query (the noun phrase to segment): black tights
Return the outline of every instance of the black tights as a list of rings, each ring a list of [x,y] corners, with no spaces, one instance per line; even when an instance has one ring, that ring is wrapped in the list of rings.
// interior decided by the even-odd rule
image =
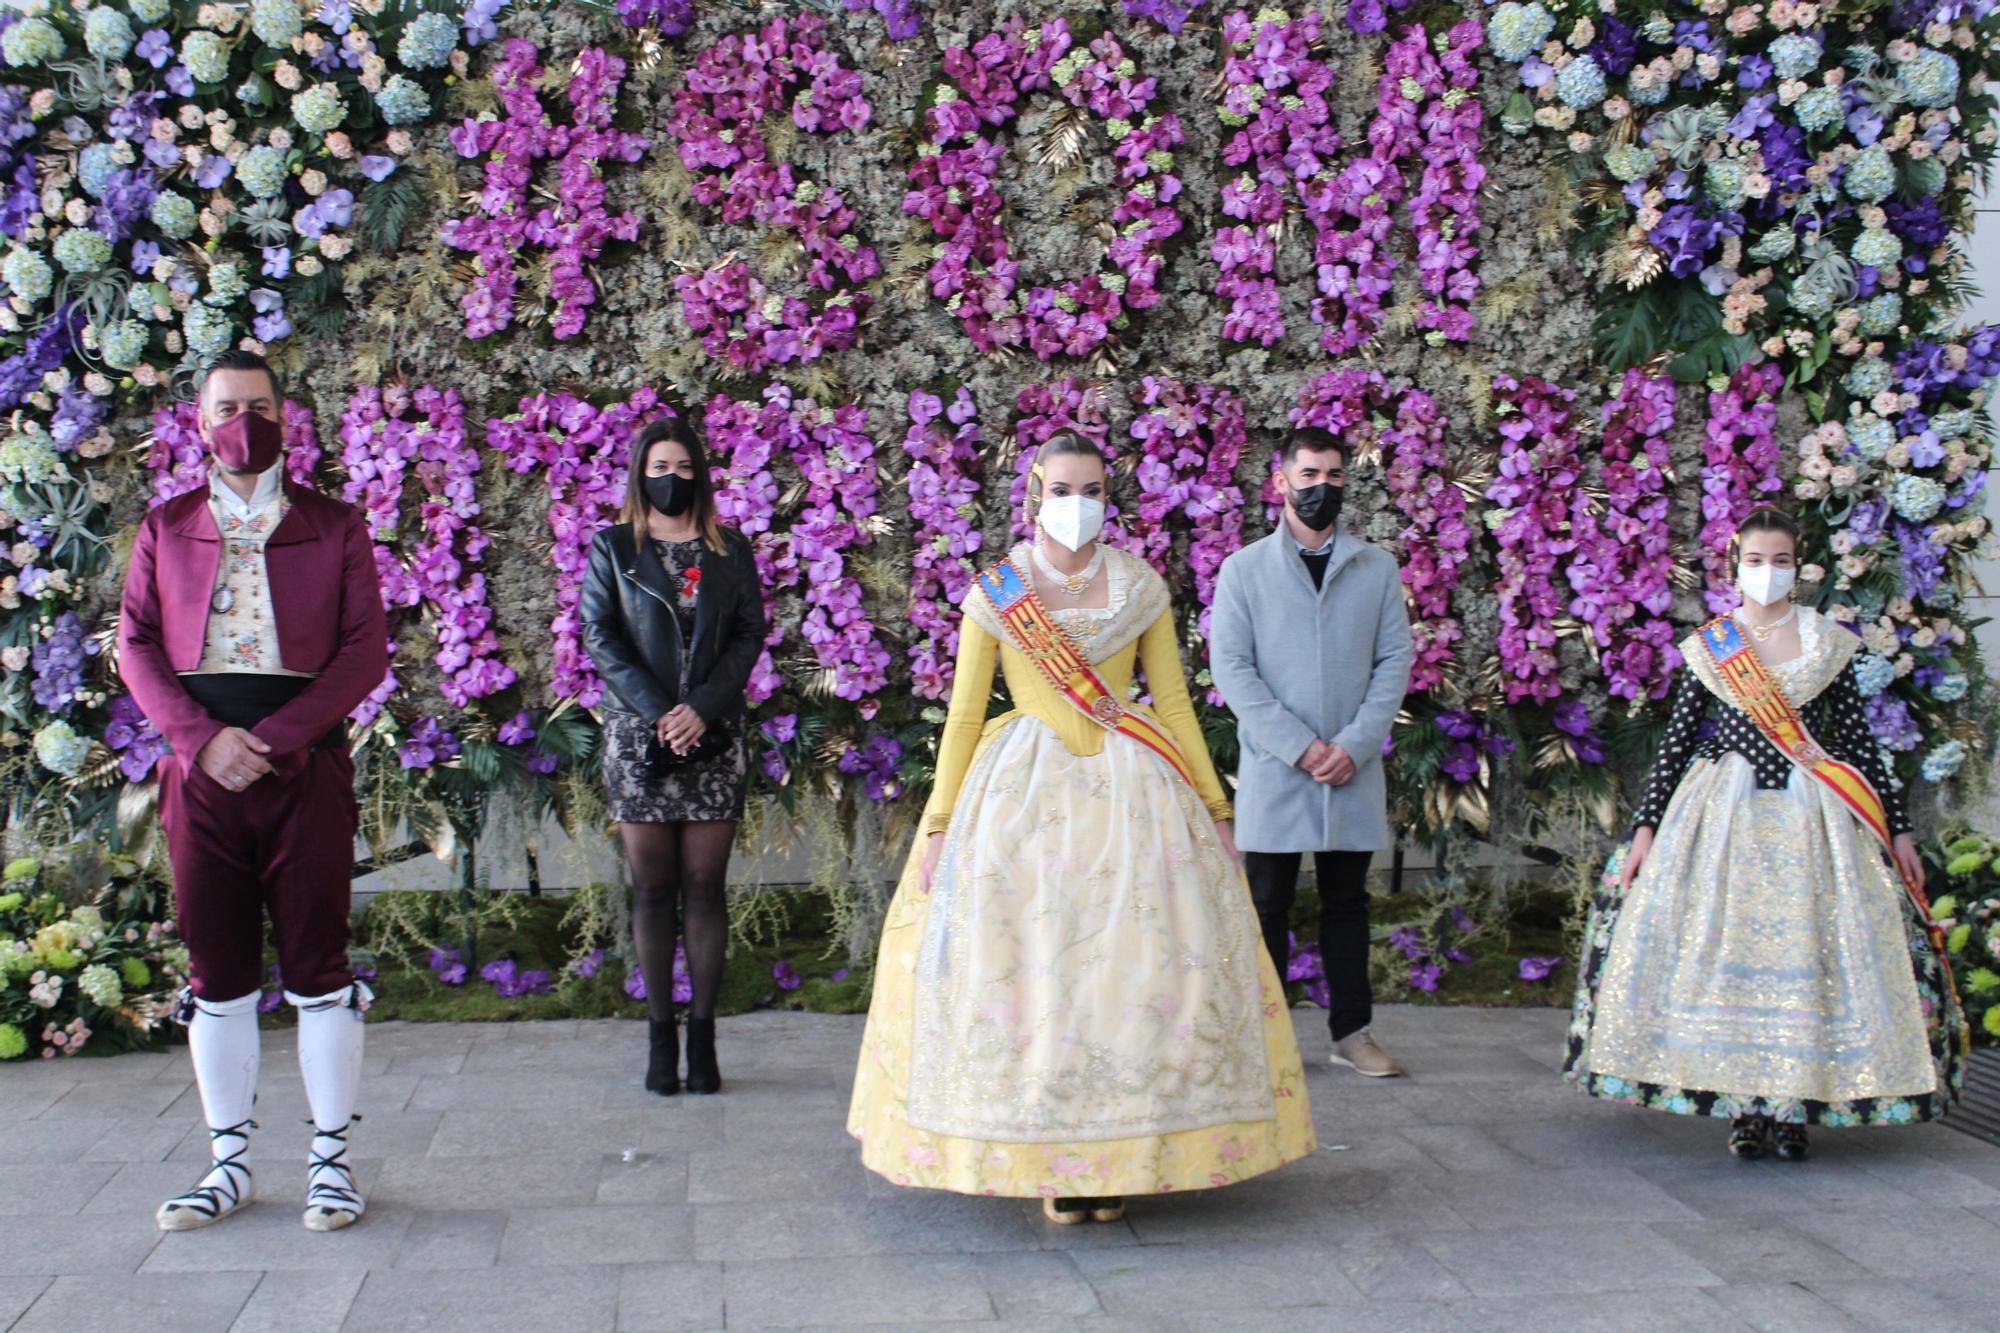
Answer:
[[[687,967],[692,987],[691,1019],[712,1019],[723,977],[728,930],[725,882],[727,867],[737,828],[736,821],[690,821],[682,822],[623,822],[621,830],[633,884],[633,934],[646,985],[649,1016],[657,1022],[673,1018],[672,981],[678,907],[686,943]]]

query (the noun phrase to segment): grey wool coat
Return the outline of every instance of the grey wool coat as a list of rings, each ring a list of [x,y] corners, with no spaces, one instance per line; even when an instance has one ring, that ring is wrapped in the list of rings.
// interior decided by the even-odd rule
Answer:
[[[1246,852],[1376,851],[1390,846],[1382,749],[1406,693],[1413,649],[1399,569],[1393,556],[1345,532],[1339,533],[1322,584],[1316,589],[1288,529],[1280,529],[1229,556],[1222,565],[1211,617],[1211,670],[1239,728],[1240,762],[1234,799],[1236,843]],[[1315,738],[1339,745],[1353,758],[1357,773],[1341,787],[1319,783],[1296,766]]]

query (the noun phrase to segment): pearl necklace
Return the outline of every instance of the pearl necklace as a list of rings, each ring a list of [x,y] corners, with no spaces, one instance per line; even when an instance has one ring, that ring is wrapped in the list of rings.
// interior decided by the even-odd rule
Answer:
[[[1743,624],[1745,628],[1749,629],[1756,642],[1767,642],[1775,632],[1796,618],[1797,607],[1795,603],[1782,618],[1767,625],[1753,625],[1739,620],[1739,624]]]
[[[1103,547],[1099,546],[1094,550],[1092,558],[1083,571],[1074,575],[1065,575],[1055,568],[1042,554],[1038,544],[1031,548],[1031,553],[1038,569],[1045,579],[1058,586],[1071,598],[1081,599],[1104,565]]]

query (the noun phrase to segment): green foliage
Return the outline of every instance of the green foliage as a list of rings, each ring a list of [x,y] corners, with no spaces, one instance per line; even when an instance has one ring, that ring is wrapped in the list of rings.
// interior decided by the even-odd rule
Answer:
[[[1658,354],[1667,337],[1669,316],[1659,287],[1648,287],[1634,294],[1608,297],[1592,322],[1592,345],[1598,359],[1607,369],[1618,372],[1645,363]]]
[[[1937,895],[1932,902],[1933,917],[1944,927],[1945,946],[1954,968],[1961,999],[1976,1040],[2000,1045],[2000,956],[2000,839],[1967,832],[1948,838],[1942,847],[1926,854],[1949,880],[1950,892]]]

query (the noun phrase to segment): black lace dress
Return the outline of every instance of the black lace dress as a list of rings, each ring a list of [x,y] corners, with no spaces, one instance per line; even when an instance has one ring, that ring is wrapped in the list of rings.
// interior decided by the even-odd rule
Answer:
[[[670,775],[659,780],[648,776],[645,760],[657,719],[643,719],[623,711],[605,713],[603,740],[603,771],[611,817],[621,823],[738,820],[743,814],[748,768],[740,712],[712,728],[714,754],[678,765]],[[679,594],[676,609],[684,642],[691,642],[694,629],[697,584],[702,548],[701,541],[669,542],[653,540],[652,549]]]

